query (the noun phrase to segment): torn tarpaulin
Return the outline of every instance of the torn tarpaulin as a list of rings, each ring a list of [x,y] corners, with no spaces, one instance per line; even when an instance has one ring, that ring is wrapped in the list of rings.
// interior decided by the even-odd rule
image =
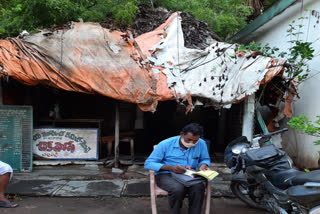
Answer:
[[[149,111],[155,111],[157,102],[155,90],[155,81],[147,66],[140,63],[133,58],[142,59],[137,50],[129,39],[124,40],[125,34],[120,32],[115,31],[111,32],[94,23],[72,23],[71,28],[53,31],[45,31],[29,36],[22,40],[12,39],[0,40],[0,63],[8,73],[8,75],[27,85],[45,84],[57,88],[65,90],[93,94],[99,94],[116,99],[138,104],[142,110]]]
[[[283,65],[286,61],[281,61],[255,54],[251,52],[239,52],[239,47],[235,44],[230,44],[216,41],[204,50],[191,49],[185,47],[183,33],[181,25],[181,18],[178,13],[173,13],[166,22],[154,31],[140,36],[135,39],[154,66],[153,70],[159,69],[167,76],[167,87],[173,90],[172,95],[179,99],[193,97],[194,104],[197,99],[206,101],[205,105],[211,105],[219,108],[223,107],[226,108],[230,107],[232,103],[237,103],[258,90],[261,83],[267,83],[275,76],[284,71]],[[158,89],[156,94],[161,95],[168,92],[163,92]]]
[[[260,84],[270,81],[273,77],[282,73],[284,62],[247,52],[243,53],[238,51],[237,45],[215,41],[204,50],[185,48],[185,42],[179,13],[174,13],[161,25],[157,29],[143,34],[134,39],[128,34],[106,29],[95,23],[74,23],[67,29],[61,29],[50,31],[45,31],[29,36],[22,40],[12,39],[0,40],[0,63],[10,76],[27,85],[45,84],[54,87],[66,90],[94,94],[99,94],[128,102],[137,103],[143,111],[155,111],[157,102],[160,101],[176,99],[180,101],[186,100],[189,104],[188,110],[192,109],[195,103],[214,106],[218,108],[227,107],[242,100],[247,96],[258,90]]]

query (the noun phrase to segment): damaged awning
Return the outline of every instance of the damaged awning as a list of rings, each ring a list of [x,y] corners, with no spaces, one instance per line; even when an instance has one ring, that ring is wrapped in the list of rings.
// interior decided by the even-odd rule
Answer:
[[[181,27],[181,18],[178,13],[173,13],[166,22],[153,31],[141,35],[133,39],[130,33],[123,33],[106,29],[95,23],[72,23],[69,29],[62,29],[51,31],[47,30],[27,37],[21,40],[11,38],[4,40],[0,40],[0,76],[7,75],[27,85],[43,84],[65,90],[93,94],[99,94],[116,99],[138,104],[143,111],[155,111],[157,102],[168,100],[188,101],[188,112],[193,106],[201,104],[227,108],[232,104],[239,102],[259,89],[259,85],[267,82],[277,75],[282,75],[284,62],[250,52],[240,52],[237,45],[215,41],[204,50],[185,48],[183,33]]]
[[[171,89],[174,97],[181,100],[186,99],[189,101],[189,108],[195,105],[202,104],[218,107],[229,108],[233,103],[237,103],[258,90],[260,85],[268,82],[275,76],[283,73],[285,61],[281,61],[264,56],[258,55],[254,52],[239,52],[239,45],[220,42],[216,41],[204,50],[185,48],[183,34],[181,27],[181,18],[176,12],[161,26],[153,32],[139,36],[136,40],[145,54],[149,56],[148,58],[153,66],[153,71],[156,73],[162,72],[166,75],[167,87]],[[169,94],[165,87],[163,92],[161,88],[157,88],[158,96],[164,97]],[[160,82],[166,79],[160,76]]]
[[[142,110],[149,111],[154,111],[157,103],[157,97],[153,86],[154,82],[146,67],[134,58],[140,58],[137,50],[134,46],[134,40],[129,38],[126,34],[115,31],[111,32],[107,29],[102,28],[99,24],[91,23],[73,23],[68,30],[45,31],[29,36],[22,40],[14,39],[0,40],[0,75],[8,75],[24,84],[32,86],[42,84],[65,90],[91,94],[99,94],[116,99],[138,104]]]

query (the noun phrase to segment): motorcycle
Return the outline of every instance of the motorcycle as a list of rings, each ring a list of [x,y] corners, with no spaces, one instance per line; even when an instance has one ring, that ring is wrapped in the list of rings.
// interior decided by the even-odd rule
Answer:
[[[226,148],[224,156],[226,164],[231,170],[232,178],[231,185],[231,189],[234,195],[249,206],[266,210],[270,212],[282,214],[320,214],[320,170],[316,170],[308,172],[303,172],[296,169],[292,166],[292,162],[287,154],[270,143],[270,140],[273,135],[279,134],[289,129],[285,128],[278,131],[266,134],[255,135],[250,143],[245,136],[240,137],[232,141]]]

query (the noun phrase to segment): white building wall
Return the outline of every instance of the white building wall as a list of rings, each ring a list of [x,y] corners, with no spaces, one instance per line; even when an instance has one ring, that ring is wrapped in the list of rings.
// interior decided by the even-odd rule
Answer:
[[[287,32],[289,25],[294,20],[296,20],[296,24],[302,24],[304,34],[300,37],[304,41],[308,41],[313,42],[313,47],[315,50],[315,55],[319,55],[320,51],[320,24],[315,23],[318,19],[310,14],[313,9],[320,13],[320,0],[305,0],[303,1],[298,1],[279,15],[275,17],[257,30],[248,37],[247,37],[246,42],[252,41],[259,42],[263,44],[269,43],[271,47],[276,47],[280,48],[280,51],[288,51],[291,45],[286,41],[291,40],[287,36]],[[294,104],[294,116],[304,113],[313,121],[316,119],[316,115],[320,115],[320,57],[318,56],[308,62],[310,66],[311,71],[307,80],[306,80],[299,86],[298,91],[301,99],[295,99]],[[284,137],[284,149],[295,159],[295,163],[300,167],[307,168],[318,168],[318,165],[320,146],[314,146],[313,143],[317,138],[292,131],[293,135]],[[298,17],[309,17],[303,20],[298,20]],[[304,10],[308,8],[308,12]]]

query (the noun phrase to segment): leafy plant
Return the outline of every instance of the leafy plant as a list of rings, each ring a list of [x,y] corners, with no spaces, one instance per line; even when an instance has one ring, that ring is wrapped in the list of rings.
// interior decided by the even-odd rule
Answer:
[[[263,55],[269,57],[274,57],[276,52],[279,51],[279,48],[275,47],[270,47],[268,43],[264,45],[263,45],[260,43],[256,43],[253,41],[247,45],[240,45],[239,47],[239,51],[243,53],[244,53],[248,50],[253,51],[258,51],[258,54]]]
[[[111,15],[115,20],[124,25],[130,25],[138,12],[139,5],[146,4],[152,5],[156,7],[163,7],[173,11],[182,11],[190,13],[198,19],[207,22],[212,29],[222,38],[227,38],[244,27],[247,23],[247,17],[252,13],[251,8],[242,4],[248,0],[181,0],[177,1],[169,0],[45,0],[1,0],[0,5],[0,38],[17,35],[23,30],[33,31],[39,28],[51,27],[55,24],[59,25],[67,23],[69,21],[77,21],[81,18],[85,21],[95,21],[93,22],[103,21],[107,16]]]
[[[290,68],[288,72],[288,81],[295,79],[301,82],[307,78],[309,74],[310,70],[307,62],[315,57],[313,48],[311,42],[301,40],[301,35],[303,35],[303,30],[302,32],[303,25],[294,20],[289,26],[287,31],[287,35],[289,38],[288,43],[290,43],[290,48],[286,51],[279,53],[279,48],[275,47],[270,47],[269,44],[262,45],[261,43],[255,43],[254,41],[247,45],[243,45],[239,46],[239,52],[245,52],[248,50],[253,51],[257,51],[259,54],[270,57],[277,58],[279,57],[284,59],[290,64]],[[310,135],[316,137],[320,137],[320,116],[317,116],[317,120],[313,122],[309,120],[305,114],[299,115],[301,116],[291,118],[288,124],[292,128]],[[320,145],[320,140],[315,141],[315,145]],[[301,17],[297,20],[302,20],[307,19],[307,17]]]
[[[116,8],[116,12],[114,16],[116,20],[120,22],[122,24],[132,24],[133,17],[134,19],[136,15],[136,14],[139,10],[139,9],[136,4],[137,4],[137,1],[135,0],[123,1],[124,0],[120,1],[118,0],[120,4],[115,5],[114,8]]]
[[[95,22],[102,21],[109,15],[113,16],[115,20],[122,24],[131,24],[138,10],[138,0],[119,0],[115,1],[111,0],[45,0],[47,1],[39,0],[10,0],[12,1],[5,0],[1,0],[0,7],[0,38],[11,37],[17,35],[24,30],[30,31],[34,31],[39,28],[44,28],[51,27],[54,25],[61,25],[71,21],[79,21],[79,17],[86,21],[91,21]]]
[[[187,12],[191,14],[196,18],[203,21],[207,22],[214,32],[218,34],[222,38],[227,38],[231,36],[238,31],[246,26],[247,22],[247,18],[252,12],[250,7],[244,5],[243,3],[248,0],[179,0],[178,2],[170,0],[154,0],[155,7],[156,6],[164,7],[170,10],[176,11],[177,10]]]
[[[239,48],[240,51],[244,51],[248,50],[253,51],[258,51],[259,54],[270,57],[275,58],[282,58],[286,60],[290,65],[288,72],[288,76],[289,80],[296,79],[301,82],[307,78],[309,74],[310,70],[307,61],[314,59],[314,49],[312,46],[312,42],[302,41],[300,38],[303,33],[302,31],[303,25],[301,24],[296,24],[296,20],[293,20],[289,27],[287,31],[287,37],[289,37],[288,43],[290,43],[290,47],[288,51],[284,51],[279,53],[279,48],[275,47],[270,47],[269,44],[262,45],[261,43],[252,42],[248,45],[241,45]],[[307,17],[301,17],[297,20],[307,19]]]
[[[296,117],[292,117],[288,123],[289,126],[294,129],[305,133],[312,136],[320,138],[320,116],[317,116],[317,119],[313,122],[309,120],[305,114],[301,114],[300,116]],[[320,145],[320,140],[314,141],[315,145]]]

